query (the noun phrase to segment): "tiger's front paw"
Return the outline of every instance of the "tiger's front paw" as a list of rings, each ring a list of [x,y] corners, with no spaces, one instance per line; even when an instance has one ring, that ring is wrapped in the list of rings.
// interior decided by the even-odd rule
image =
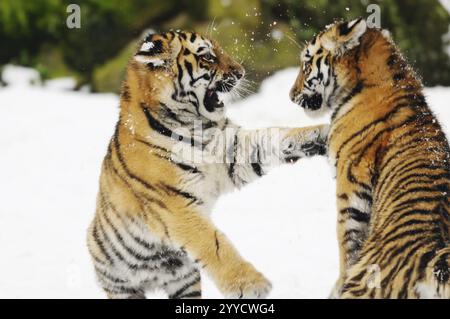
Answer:
[[[271,290],[272,286],[270,282],[259,272],[250,264],[246,264],[241,267],[228,275],[230,276],[227,279],[227,284],[223,288],[223,292],[226,298],[237,299],[255,299],[266,298]]]
[[[310,157],[316,155],[325,155],[327,152],[326,137],[325,133],[326,126],[321,125],[307,130],[303,129],[293,129],[293,132],[284,139],[282,143],[282,158],[285,162],[292,163],[303,157]]]

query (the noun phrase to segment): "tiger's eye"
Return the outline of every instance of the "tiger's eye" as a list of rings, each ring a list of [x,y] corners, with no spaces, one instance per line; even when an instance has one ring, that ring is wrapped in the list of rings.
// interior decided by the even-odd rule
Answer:
[[[215,61],[215,57],[211,54],[209,53],[207,53],[201,56],[203,60],[204,60],[211,63]]]

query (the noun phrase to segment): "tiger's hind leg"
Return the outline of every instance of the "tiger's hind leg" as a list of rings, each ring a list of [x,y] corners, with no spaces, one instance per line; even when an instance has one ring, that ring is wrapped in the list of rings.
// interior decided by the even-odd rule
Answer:
[[[195,269],[186,275],[176,279],[170,281],[164,284],[164,289],[168,294],[170,299],[200,299],[202,295],[201,286],[201,277],[199,269]]]
[[[367,237],[370,219],[372,200],[370,190],[360,188],[348,182],[338,183],[338,217],[337,230],[339,246],[340,260],[340,272],[339,277],[333,288],[329,298],[340,298],[342,289],[347,276],[348,269],[357,262],[361,249],[365,242]]]
[[[104,288],[108,298],[111,299],[146,299],[145,292],[142,290],[137,290],[131,289],[126,291],[120,290],[115,290],[106,289]]]
[[[131,284],[128,280],[123,278],[118,274],[114,270],[114,268],[105,268],[105,265],[95,265],[96,273],[98,281],[104,291],[109,299],[145,299],[145,291],[142,287]]]

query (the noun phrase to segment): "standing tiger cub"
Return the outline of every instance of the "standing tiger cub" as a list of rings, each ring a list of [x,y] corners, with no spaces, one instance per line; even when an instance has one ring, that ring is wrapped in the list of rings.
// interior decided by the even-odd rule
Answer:
[[[365,20],[359,19],[348,23],[338,22],[330,26],[313,39],[305,48],[301,56],[301,70],[291,91],[291,99],[311,113],[329,109],[333,111],[327,140],[330,164],[335,168],[337,181],[338,235],[340,250],[340,276],[331,297],[353,298],[450,298],[450,217],[449,213],[450,159],[449,144],[438,122],[427,105],[421,83],[393,43],[388,32],[375,29],[367,29]]]
[[[225,117],[222,96],[233,89],[244,75],[243,68],[222,51],[216,43],[198,34],[182,32],[171,32],[164,34],[147,36],[128,66],[121,94],[120,117],[103,163],[95,217],[88,231],[88,245],[99,282],[109,298],[144,298],[146,291],[159,288],[164,290],[171,298],[197,298],[201,297],[200,268],[204,268],[225,296],[235,298],[262,298],[268,294],[271,286],[268,280],[251,265],[242,258],[223,233],[214,226],[208,215],[219,195],[235,187],[240,187],[263,175],[274,162],[290,162],[306,155],[323,152],[322,127],[289,129],[246,131],[230,123]]]

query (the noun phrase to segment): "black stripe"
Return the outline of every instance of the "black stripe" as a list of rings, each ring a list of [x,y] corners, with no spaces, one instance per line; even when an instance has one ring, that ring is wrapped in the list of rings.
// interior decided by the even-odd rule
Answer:
[[[422,126],[429,123],[432,119],[425,116],[419,111],[408,117],[406,120],[405,120],[393,126],[388,127],[379,131],[368,143],[366,141],[364,148],[360,152],[357,161],[353,162],[349,167],[360,163],[365,153],[374,145],[376,141],[380,138],[386,133],[391,132],[398,128],[402,128],[409,124],[413,123],[417,126]],[[398,104],[395,109],[401,108],[403,104]],[[340,150],[343,148],[341,146]]]
[[[388,238],[396,233],[401,229],[413,226],[421,226],[425,225],[425,226],[430,224],[430,219],[426,220],[414,219],[415,218],[407,220],[407,221],[395,226],[395,227],[391,229],[379,239],[384,240]],[[416,212],[411,212],[415,215],[416,215]],[[402,215],[404,216],[402,217],[410,217],[408,216]],[[399,220],[395,221],[398,222],[398,221]]]
[[[220,260],[219,251],[220,247],[220,243],[218,239],[217,232],[216,230],[214,234],[215,238],[216,251],[216,255]]]
[[[400,179],[393,187],[393,189],[397,189],[398,191],[393,193],[395,194],[397,193],[402,189],[398,187],[401,185],[403,187],[401,188],[406,188],[413,184],[431,184],[435,181],[436,181],[440,179],[450,179],[450,174],[448,173],[434,175],[432,174],[412,173]]]
[[[173,111],[165,104],[160,102],[161,108],[164,112],[164,116],[169,118],[182,125],[185,125],[189,123],[187,123],[179,119],[178,115]]]
[[[100,238],[98,232],[97,225],[97,221],[94,221],[93,232],[92,231],[93,237],[93,238],[95,242],[101,251],[101,252],[110,264],[114,264],[114,260],[112,258],[107,252],[103,242]]]
[[[133,270],[139,270],[143,269],[150,270],[155,270],[159,268],[157,267],[151,267],[147,264],[145,263],[141,264],[131,263],[127,260],[125,258],[117,249],[107,234],[103,226],[101,221],[99,221],[99,224],[100,230],[104,239],[108,244],[108,246],[117,258],[122,262],[129,268]]]
[[[408,288],[409,284],[412,280],[412,275],[414,270],[413,267],[410,266],[408,270],[404,272],[403,278],[403,282],[402,284],[403,286],[398,295],[398,298],[402,299],[406,299],[408,296]]]
[[[348,195],[344,193],[343,194],[339,194],[337,197],[340,199],[344,200],[348,200]]]
[[[259,145],[257,145],[253,152],[253,157],[256,155],[256,157],[257,158],[252,158],[252,162],[251,165],[254,172],[257,176],[261,177],[263,174],[262,168],[260,164],[261,162],[261,158],[260,149]]]
[[[402,165],[397,165],[393,168],[388,171],[388,174],[385,175],[384,178],[378,181],[377,185],[380,185],[377,190],[376,196],[379,200],[377,201],[382,203],[385,197],[390,195],[386,192],[392,187],[390,187],[398,177],[402,176],[406,173],[416,170],[425,168],[429,168],[429,160],[421,159],[419,160],[415,158],[410,158],[410,160],[401,162]]]
[[[339,212],[342,214],[347,214],[348,216],[356,221],[364,223],[369,223],[370,219],[370,218],[369,214],[367,214],[357,209],[350,207],[343,209]]]
[[[446,191],[442,191],[438,188],[441,186],[447,186],[444,184],[438,184],[440,185],[436,185],[425,187],[415,187],[408,189],[404,190],[398,195],[393,198],[390,199],[390,203],[394,203],[405,196],[409,195],[413,192],[413,195],[417,193],[427,193],[434,192],[445,193],[449,193]]]
[[[194,92],[190,91],[186,93],[188,94],[187,95],[191,97],[194,97],[195,101],[190,100],[190,104],[191,102],[196,108],[197,114],[200,114],[198,110],[198,108],[200,104],[200,102],[197,96]]]
[[[418,209],[414,208],[409,210],[406,208],[403,210],[407,210],[401,214],[397,214],[402,210],[393,211],[383,222],[380,228],[381,229],[389,228],[388,227],[389,225],[396,224],[405,218],[410,217],[414,214],[413,216],[430,216],[433,212],[429,209]]]
[[[352,296],[357,297],[362,297],[366,292],[367,294],[368,288],[369,287],[364,287],[356,290],[352,289],[353,290],[347,290],[347,293],[350,293]],[[373,287],[372,289],[374,289]]]
[[[257,163],[251,163],[251,166],[255,174],[260,177],[263,175],[261,165]]]
[[[148,141],[137,138],[135,140],[153,149],[155,149],[161,151],[165,153],[170,153],[170,151],[162,147],[149,142]]]
[[[195,196],[190,193],[183,191],[175,187],[162,183],[159,185],[164,189],[165,189],[167,193],[171,193],[185,198],[190,200],[190,203],[188,204],[191,204],[195,202],[200,205],[204,203]]]
[[[392,247],[388,250],[385,250],[384,255],[381,259],[380,262],[382,266],[389,265],[393,258],[394,258],[399,254],[403,252],[410,247],[412,243],[417,243],[420,239],[431,240],[436,240],[436,235],[428,236],[433,233],[430,229],[424,229],[420,228],[420,229],[407,230],[402,232],[401,233],[386,239],[383,243],[384,250],[389,243],[394,243]],[[405,238],[409,236],[413,238],[406,243]]]
[[[358,20],[354,22],[354,23],[350,28],[349,25],[352,22],[343,22],[339,25],[338,30],[339,30],[339,34],[343,36],[348,35],[356,25],[358,25],[362,18],[359,18]]]
[[[112,230],[114,234],[114,235],[120,244],[126,251],[129,254],[136,259],[140,261],[151,261],[158,260],[160,256],[150,255],[143,255],[137,252],[133,249],[128,246],[120,233],[109,218],[105,212],[103,216],[105,220],[108,225]]]
[[[411,241],[406,244],[399,247],[397,245],[397,249],[391,250],[391,254],[383,258],[383,267],[384,267],[393,263],[393,259],[402,253],[403,253],[409,249],[408,254],[402,256],[398,262],[397,261],[397,266],[392,268],[392,269],[388,274],[382,281],[382,285],[384,286],[391,282],[391,278],[397,274],[406,264],[410,262],[411,258],[417,254],[417,250],[424,249],[426,245],[433,241],[433,238],[427,238],[420,242],[416,239],[415,241]],[[390,286],[392,289],[392,284]],[[416,245],[412,245],[416,243]]]
[[[231,149],[232,153],[232,162],[229,164],[228,175],[232,181],[233,179],[234,181],[235,166],[237,149],[238,141],[238,132],[236,132],[233,142],[233,148]],[[227,158],[230,159],[230,153],[228,150]]]
[[[197,169],[199,168],[188,165],[187,164],[178,162],[174,162],[177,166],[181,168],[182,170],[187,171],[191,173],[202,173]]]
[[[382,117],[377,119],[378,120],[373,121],[366,125],[361,129],[352,134],[351,136],[342,143],[341,144],[336,154],[336,162],[338,162],[341,153],[343,148],[354,139],[358,137],[361,138],[364,132],[368,131],[370,128],[375,126],[380,123],[385,123],[396,114],[400,112],[403,108],[408,108],[412,107],[410,105],[405,103],[406,104],[400,104],[395,107]]]
[[[179,32],[177,33],[182,39],[187,40],[187,35],[183,32]]]
[[[438,202],[444,199],[445,200],[446,199],[448,195],[446,193],[445,195],[441,193],[440,195],[436,196],[422,196],[409,199],[400,203],[396,205],[397,208],[404,207],[409,207],[418,203],[431,203]]]
[[[192,81],[193,79],[194,81],[193,71],[193,67],[191,63],[187,61],[185,61],[185,65],[189,75]]]
[[[132,288],[125,286],[117,286],[117,285],[113,287],[107,287],[109,288],[103,287],[103,288],[105,291],[111,294],[127,294],[144,296],[144,291],[139,289]]]
[[[178,296],[177,299],[190,298],[201,297],[201,292],[199,291],[196,291],[192,292]]]
[[[416,150],[417,146],[419,146],[415,143],[422,141],[423,141],[423,137],[418,137],[420,138],[414,138],[416,139],[406,141],[405,143],[399,146],[396,145],[396,147],[401,148],[397,150],[397,151],[384,161],[383,165],[379,168],[380,172],[384,172],[384,170],[394,159],[408,151],[412,150]],[[407,135],[402,135],[398,139],[402,139]],[[416,131],[412,131],[413,133],[417,133]],[[394,146],[396,141],[394,141],[393,144]]]
[[[211,78],[209,74],[207,73],[205,73],[197,78],[194,77],[193,70],[193,66],[190,62],[186,61],[185,64],[186,68],[191,79],[190,84],[192,86],[199,80],[201,79],[210,80]]]
[[[174,132],[155,119],[152,115],[150,111],[146,106],[146,105],[142,103],[141,105],[146,117],[149,124],[152,129],[156,131],[160,134],[170,138],[173,140],[181,141],[181,142],[190,144],[192,146],[196,146],[201,145],[200,143],[195,141],[194,139],[189,137],[189,138],[178,134]]]
[[[94,267],[98,275],[100,275],[104,278],[101,279],[106,279],[113,283],[126,283],[127,281],[120,278],[114,276],[110,274],[106,271],[102,270],[97,267]]]
[[[129,237],[131,237],[134,241],[136,243],[144,248],[148,250],[152,250],[156,247],[155,246],[154,244],[150,244],[144,240],[132,233],[128,228],[125,222],[122,217],[119,213],[114,205],[106,198],[107,196],[102,192],[100,196],[105,202],[114,214],[121,222],[123,226],[123,228]],[[118,174],[118,172],[114,169],[114,173]],[[128,217],[129,219],[133,221],[131,217]],[[128,183],[126,184],[130,187]],[[136,196],[134,192],[132,193]],[[118,177],[122,178],[121,176]]]
[[[359,198],[363,200],[367,201],[370,206],[372,205],[372,196],[369,194],[365,192],[362,192],[356,191],[354,194]]]
[[[177,59],[177,68],[178,72],[177,75],[178,83],[180,87],[181,92],[185,94],[184,91],[184,87],[182,81],[182,77],[183,79],[184,72],[180,64]],[[177,96],[178,94],[177,90],[175,95]],[[177,100],[176,98],[175,100]]]
[[[154,54],[152,52],[148,51],[138,51],[136,54],[136,56],[154,56]]]
[[[356,96],[361,93],[364,87],[365,87],[363,82],[362,81],[358,81],[356,85],[353,88],[350,93],[346,96],[344,98],[337,108],[334,111],[331,118],[331,121],[334,121],[339,111],[342,107]]]
[[[99,216],[99,224],[98,222],[100,233],[101,233],[103,238],[104,238],[104,243],[105,241],[108,245],[108,248],[110,248],[114,255],[121,261],[125,261],[123,256],[117,250],[113,244],[112,244],[110,239],[105,230],[100,219],[101,216]],[[137,267],[133,268],[136,269],[136,268]]]
[[[359,229],[348,229],[350,230],[346,230],[343,237],[344,238],[342,242],[339,244],[346,244],[350,241],[359,241],[363,239],[364,235],[363,231]]]
[[[144,186],[146,188],[151,190],[156,191],[155,187],[151,185],[147,182],[131,172],[128,167],[124,160],[123,156],[120,150],[120,145],[118,140],[119,136],[118,129],[116,129],[116,132],[113,138],[114,140],[115,148],[118,160],[126,174],[132,179],[138,182]]]
[[[423,120],[422,115],[415,113],[407,118],[407,119],[393,126],[380,130],[370,141],[365,143],[364,147],[359,152],[358,158],[350,163],[347,173],[349,180],[353,182],[357,182],[356,178],[351,171],[352,167],[358,165],[362,160],[366,152],[375,144],[378,139],[383,137],[384,134],[394,131],[395,129],[403,127],[408,124],[413,123],[418,120]],[[375,183],[377,182],[377,178],[374,178],[373,181]],[[420,123],[415,123],[418,124]]]
[[[194,280],[191,281],[184,285],[178,290],[174,293],[169,296],[170,299],[177,299],[188,289],[198,283],[199,283],[200,279],[200,277],[195,277]]]

